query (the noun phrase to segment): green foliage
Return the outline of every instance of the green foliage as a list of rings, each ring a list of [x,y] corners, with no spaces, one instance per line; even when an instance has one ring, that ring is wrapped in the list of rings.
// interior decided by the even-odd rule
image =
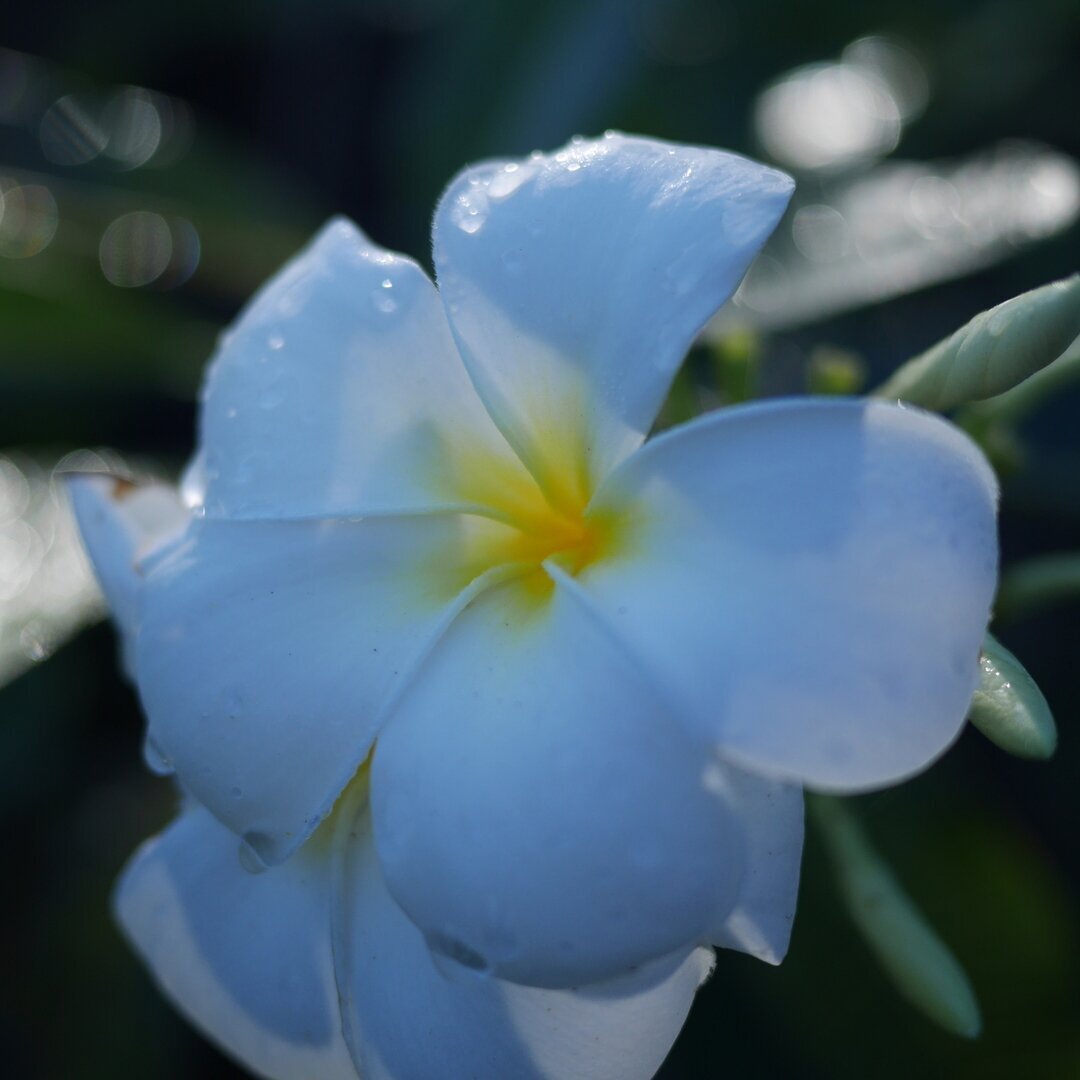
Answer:
[[[1003,573],[997,597],[995,617],[997,621],[1012,620],[1029,616],[1062,604],[1075,603],[1080,597],[1080,552],[1063,552],[1034,557],[1011,566]]]
[[[969,721],[998,746],[1016,756],[1035,759],[1046,759],[1053,755],[1057,745],[1057,732],[1051,712],[1045,698],[1035,682],[1013,654],[991,635],[987,634],[980,658],[981,681],[974,694],[968,716]]]
[[[982,1023],[978,1004],[970,981],[960,964],[905,893],[884,861],[876,854],[856,820],[837,799],[813,795],[808,799],[812,818],[820,830],[832,860],[837,887],[851,919],[900,994],[948,1032],[971,1039],[979,1035]]]
[[[943,411],[968,402],[983,400],[1008,391],[1063,356],[1080,335],[1080,274],[1022,294],[980,314],[948,338],[902,366],[875,393],[880,397],[905,400],[926,408]]]

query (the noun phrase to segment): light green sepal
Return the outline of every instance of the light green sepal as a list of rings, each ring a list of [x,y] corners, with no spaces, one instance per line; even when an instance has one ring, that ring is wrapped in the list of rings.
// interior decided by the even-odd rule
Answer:
[[[980,1011],[971,983],[960,964],[904,892],[886,864],[873,849],[857,821],[837,798],[817,795],[808,797],[808,808],[826,844],[835,869],[839,890],[851,917],[883,969],[903,997],[948,1032],[974,1039],[981,1031]]]
[[[1049,706],[1035,682],[1012,653],[1006,649],[992,635],[987,634],[980,659],[981,681],[973,696],[968,716],[969,721],[998,746],[1012,754],[1025,758],[1046,759],[1054,753],[1057,743],[1057,732]]]
[[[1023,294],[982,313],[945,340],[903,365],[874,393],[878,397],[903,400],[942,412],[964,403],[989,398],[1009,390],[1060,357],[1080,335],[1080,275],[1073,276]]]

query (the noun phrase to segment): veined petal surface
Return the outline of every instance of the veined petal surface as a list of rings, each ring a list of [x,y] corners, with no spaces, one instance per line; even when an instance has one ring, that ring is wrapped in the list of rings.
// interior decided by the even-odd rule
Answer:
[[[244,870],[237,857],[238,839],[203,808],[188,809],[163,834],[144,844],[123,873],[114,900],[118,921],[165,993],[200,1030],[258,1075],[273,1080],[355,1080],[356,1076],[341,1030],[329,930],[330,905],[328,859],[314,846],[304,849],[286,865],[257,876]]]
[[[734,289],[784,211],[794,185],[787,176],[733,154],[612,134],[599,140],[574,142],[559,152],[515,162],[486,163],[465,171],[450,184],[435,215],[434,244],[438,282],[463,358],[487,408],[551,498],[562,503],[577,504],[613,464],[638,445],[651,426],[673,376],[697,332]]]
[[[380,735],[372,766],[372,815],[380,859],[391,892],[435,949],[470,967],[533,986],[572,987],[616,976],[651,960],[704,942],[718,913],[730,910],[737,897],[744,866],[742,826],[725,793],[703,783],[707,759],[618,649],[563,587],[534,580],[508,583],[486,592],[463,611],[428,657]]]
[[[513,984],[460,969],[447,975],[446,965],[437,965],[420,933],[388,894],[366,817],[356,826],[345,850],[344,894],[335,897],[347,922],[335,944],[344,1023],[356,1052],[358,1071],[365,1080],[639,1080],[649,1080],[662,1063],[681,1028],[698,987],[712,969],[712,951],[700,948],[650,964],[631,974],[578,990],[548,990]]]
[[[474,495],[457,482],[470,457],[481,454],[517,476],[525,474],[485,412],[470,383],[448,329],[444,312],[432,282],[414,261],[376,246],[348,220],[338,217],[260,291],[222,339],[207,377],[201,420],[201,449],[186,477],[185,491],[209,516],[230,518],[355,516],[471,504]]]
[[[189,521],[189,515],[175,488],[161,483],[135,484],[106,474],[80,474],[67,477],[67,485],[82,540],[114,619],[122,634],[126,655],[130,648],[135,626],[140,560],[182,532]]]
[[[944,750],[961,728],[978,672],[977,661],[997,577],[996,480],[978,449],[959,430],[928,413],[880,403],[851,401],[785,401],[725,410],[656,438],[610,477],[589,512],[621,514],[627,523],[621,551],[584,569],[580,580],[613,631],[664,684],[690,726],[746,768],[827,790],[858,790],[893,782],[920,769]]]
[[[377,733],[384,706],[409,677],[412,665],[436,637],[475,575],[467,560],[471,540],[478,530],[503,528],[477,519],[422,515],[334,521],[194,521],[184,539],[148,570],[143,587],[136,655],[138,684],[150,723],[149,737],[157,752],[173,765],[182,783],[225,824],[244,837],[264,862],[279,863],[312,832],[366,756]]]

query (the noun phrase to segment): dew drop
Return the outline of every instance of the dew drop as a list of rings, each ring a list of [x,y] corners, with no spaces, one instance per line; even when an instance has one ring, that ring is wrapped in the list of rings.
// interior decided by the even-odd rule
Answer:
[[[394,313],[398,307],[397,301],[384,290],[388,287],[385,283],[380,289],[375,290],[372,296],[372,303],[376,310],[383,314],[389,315]]]
[[[489,183],[488,190],[489,197],[496,200],[507,198],[535,175],[536,169],[534,165],[527,165],[523,167],[516,163],[511,163],[494,175]]]
[[[469,190],[458,195],[450,211],[451,221],[466,234],[474,234],[482,228],[488,214],[488,196],[486,191],[478,185],[479,181],[473,179]]]
[[[261,874],[269,868],[249,842],[245,841],[239,845],[238,856],[241,867],[250,874]]]
[[[151,737],[147,736],[144,742],[143,751],[144,760],[151,771],[158,775],[168,775],[173,772],[172,762],[160,747]]]
[[[490,973],[490,963],[477,951],[453,936],[439,933],[433,933],[426,938],[432,951],[473,972],[485,974]]]

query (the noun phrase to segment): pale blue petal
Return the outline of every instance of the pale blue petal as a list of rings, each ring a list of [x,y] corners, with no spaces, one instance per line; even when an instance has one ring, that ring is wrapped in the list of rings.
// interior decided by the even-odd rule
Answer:
[[[538,581],[510,583],[485,593],[458,617],[423,665],[380,736],[372,768],[373,820],[380,858],[392,893],[437,951],[506,979],[537,986],[568,987],[605,979],[661,956],[702,943],[719,912],[731,910],[743,872],[743,829],[725,794],[703,783],[708,756],[657,699],[651,689],[562,584],[546,594]]]
[[[67,485],[82,540],[115,622],[121,632],[126,656],[131,648],[135,624],[138,588],[141,580],[139,562],[181,533],[190,518],[176,491],[169,485],[154,483],[136,485],[105,474],[83,474],[68,476]]]
[[[512,465],[513,457],[483,409],[462,366],[434,286],[416,262],[378,247],[346,219],[333,221],[257,294],[231,329],[224,334],[207,378],[201,421],[201,450],[185,480],[186,495],[209,515],[235,518],[357,515],[456,506],[470,501],[447,480],[447,444],[466,439],[468,449],[481,448]]]
[[[548,490],[567,485],[567,453],[584,456],[587,475],[574,478],[587,489],[641,441],[653,422],[673,376],[699,329],[732,292],[784,211],[793,188],[790,178],[734,154],[612,134],[599,140],[575,142],[556,153],[508,163],[487,163],[465,171],[450,184],[436,212],[434,242],[438,282],[462,355],[493,418]],[[553,492],[557,498],[573,499],[578,492]]]
[[[678,1035],[698,987],[712,967],[711,951],[697,948],[683,957],[662,960],[616,980],[578,990],[546,990],[512,984],[443,964],[437,966],[421,935],[388,894],[365,821],[360,823],[349,841],[344,894],[337,897],[347,921],[340,939],[336,941],[344,1018],[364,1080],[650,1080]]]
[[[798,400],[723,410],[656,439],[611,476],[594,503],[594,511],[625,516],[628,523],[619,552],[588,567],[579,578],[611,629],[658,679],[688,725],[747,768],[823,789],[858,790],[896,781],[922,768],[951,744],[965,720],[996,580],[996,481],[986,461],[967,437],[937,416],[884,403]]]
[[[715,782],[724,786],[733,802],[739,809],[746,833],[746,869],[735,906],[729,912],[722,912],[708,938],[715,945],[740,951],[772,964],[780,964],[787,952],[796,912],[804,831],[803,793],[800,787],[760,777],[718,761],[712,776]]]
[[[303,850],[286,865],[260,875],[249,874],[238,862],[238,839],[202,809],[189,809],[158,837],[143,846],[125,870],[115,896],[116,915],[128,938],[147,964],[162,990],[195,1026],[255,1074],[277,1080],[357,1080],[341,1031],[329,929],[330,906],[328,861],[313,848]]]
[[[137,681],[149,720],[150,743],[191,792],[270,864],[281,861],[312,832],[367,754],[378,731],[384,709],[468,587],[474,571],[467,566],[467,539],[485,524],[441,515],[352,521],[195,521],[183,541],[148,569],[143,587],[136,655]]]

